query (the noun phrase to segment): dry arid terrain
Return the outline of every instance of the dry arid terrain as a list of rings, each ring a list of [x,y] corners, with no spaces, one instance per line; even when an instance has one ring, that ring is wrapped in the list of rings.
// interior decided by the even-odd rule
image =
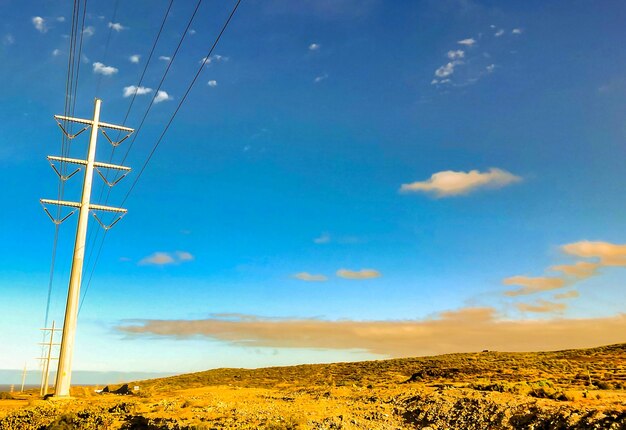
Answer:
[[[31,429],[175,429],[179,430],[236,428],[251,429],[620,429],[626,429],[626,343],[590,349],[534,353],[515,353],[485,352],[363,362],[296,366],[259,369],[220,369],[159,379],[128,383],[141,389],[126,395],[126,386],[108,386],[110,393],[96,394],[93,387],[74,387],[73,399],[61,401],[41,400],[33,393],[0,396],[0,430]]]

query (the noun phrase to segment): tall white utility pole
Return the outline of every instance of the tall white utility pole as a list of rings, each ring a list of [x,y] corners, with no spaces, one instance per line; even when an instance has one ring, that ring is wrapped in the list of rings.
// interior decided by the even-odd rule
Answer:
[[[105,226],[94,213],[94,216],[105,229],[110,228],[126,213],[126,209],[90,204],[94,168],[106,168],[124,171],[127,173],[130,169],[126,167],[97,162],[95,161],[97,138],[99,129],[110,129],[131,133],[135,130],[129,128],[100,122],[100,112],[101,100],[96,98],[94,104],[94,112],[92,120],[74,118],[56,115],[55,118],[63,131],[69,138],[73,138],[82,132],[72,135],[68,134],[59,121],[79,123],[86,126],[83,130],[90,126],[91,130],[87,160],[81,160],[59,157],[48,157],[49,160],[63,162],[85,166],[85,172],[82,193],[81,202],[56,201],[44,199],[40,200],[42,204],[53,204],[79,209],[79,216],[73,254],[68,292],[55,388],[55,397],[70,397],[71,370],[77,321],[81,282],[83,268],[88,221],[90,211],[107,211],[121,214],[111,225]],[[115,146],[121,142],[110,142]],[[62,180],[69,178],[59,175]],[[101,131],[110,140],[104,130]],[[52,220],[57,223],[62,221]]]

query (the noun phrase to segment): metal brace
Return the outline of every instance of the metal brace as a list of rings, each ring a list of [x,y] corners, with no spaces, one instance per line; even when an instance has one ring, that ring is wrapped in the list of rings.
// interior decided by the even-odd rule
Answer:
[[[103,174],[99,168],[95,167],[95,169],[98,173],[100,176],[109,187],[113,187],[114,186],[122,180],[130,171],[130,170],[122,174],[122,175],[112,182],[109,182],[105,176]]]
[[[64,134],[70,139],[73,139],[82,133],[90,127],[92,125],[87,125],[82,129],[76,133],[75,134],[71,134],[67,132],[61,123],[61,122],[55,119],[58,125],[61,129]]]
[[[115,142],[111,139],[103,128],[100,128],[101,132],[114,148],[118,146],[124,141],[128,138],[129,138],[132,133],[132,131],[129,133],[119,141]]]
[[[108,225],[104,224],[96,214],[93,210],[91,213],[92,215],[105,231],[107,231],[110,229],[125,216],[126,213],[122,213],[122,215],[118,216],[112,223]]]
[[[81,170],[81,168],[80,167],[75,170],[75,171],[68,175],[62,175],[56,167],[53,162],[49,160],[49,162],[52,168],[62,181],[66,181],[69,179]]]
[[[59,220],[52,216],[52,215],[44,204],[42,202],[42,206],[45,212],[49,217],[51,220],[55,225],[59,225],[61,224],[76,212],[76,208],[67,215],[61,219]]]

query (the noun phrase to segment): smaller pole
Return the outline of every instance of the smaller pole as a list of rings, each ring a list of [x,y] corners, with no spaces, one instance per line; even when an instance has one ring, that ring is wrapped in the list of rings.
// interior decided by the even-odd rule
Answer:
[[[26,374],[27,370],[26,367],[26,363],[25,361],[22,377],[21,389],[20,392],[23,393],[24,389]]]
[[[49,377],[49,368],[51,359],[53,343],[55,328],[55,322],[53,319],[51,328],[49,344],[48,345],[48,351],[46,359],[44,366],[45,366],[44,373],[44,383],[42,389],[42,397],[48,395]]]

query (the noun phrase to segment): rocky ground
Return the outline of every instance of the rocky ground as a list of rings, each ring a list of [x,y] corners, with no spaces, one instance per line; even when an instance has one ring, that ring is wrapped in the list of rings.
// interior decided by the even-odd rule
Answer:
[[[284,367],[251,370],[239,369],[222,369],[129,384],[140,386],[140,391],[127,395],[110,393],[95,394],[92,387],[78,387],[73,390],[74,399],[67,401],[40,400],[32,392],[13,399],[0,400],[0,430],[31,429],[131,429],[176,430],[237,428],[248,429],[515,429],[626,429],[626,344],[583,350],[520,354],[489,352],[379,361]]]

